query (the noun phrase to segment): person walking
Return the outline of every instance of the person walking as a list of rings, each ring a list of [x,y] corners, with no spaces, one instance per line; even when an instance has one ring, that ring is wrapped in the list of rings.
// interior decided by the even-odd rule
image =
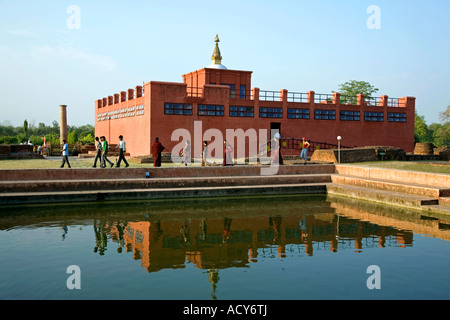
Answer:
[[[93,168],[96,168],[98,159],[100,161],[100,165],[102,165],[102,144],[99,140],[99,137],[97,137],[95,138],[96,144],[96,154],[94,162]]]
[[[202,158],[202,166],[204,166],[208,165],[207,159],[208,155],[208,145],[207,141],[204,141],[203,143],[204,149],[203,147]]]
[[[307,155],[308,149],[310,145],[310,143],[305,139],[307,138],[303,137],[302,142],[302,149],[300,158],[305,160],[306,162],[307,160]]]
[[[109,146],[105,136],[101,136],[100,139],[102,143],[102,163],[101,167],[104,168],[106,167],[106,162],[108,162],[109,163],[111,168],[112,168],[114,164],[107,158],[107,155],[109,150]]]
[[[223,166],[234,165],[233,161],[233,157],[232,155],[233,149],[226,139],[224,142],[224,153]]]
[[[191,149],[190,140],[188,140],[185,142],[185,146],[183,150],[183,151],[185,166],[191,165]]]
[[[272,154],[273,156],[272,160],[272,164],[284,165],[283,164],[283,159],[281,153],[281,147],[280,142],[281,136],[278,132],[276,135],[275,133],[274,140],[275,144],[274,149]]]
[[[128,167],[130,166],[125,158],[124,154],[126,150],[126,144],[124,140],[122,135],[120,135],[119,138],[119,156],[118,161],[116,167],[119,168],[122,160],[123,160],[127,168]]]
[[[152,144],[151,148],[151,152],[154,158],[154,167],[161,167],[162,157],[161,152],[166,149],[165,148],[159,141],[159,140],[158,136]]]
[[[71,168],[71,166],[69,162],[68,155],[69,157],[69,147],[66,141],[67,140],[63,140],[62,158],[62,163],[60,167],[61,168],[63,168],[66,162],[68,166],[68,168]]]

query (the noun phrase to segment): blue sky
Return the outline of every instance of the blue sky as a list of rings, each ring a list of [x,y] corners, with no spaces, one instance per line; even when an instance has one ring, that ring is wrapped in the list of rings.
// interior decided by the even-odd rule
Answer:
[[[450,103],[450,0],[419,1],[415,0],[349,0],[209,1],[143,1],[134,0],[126,1],[42,0],[38,1],[0,0],[0,122],[8,121],[14,125],[22,125],[25,119],[33,123],[59,121],[59,104],[68,104],[68,125],[95,124],[93,101],[149,81],[183,82],[181,75],[210,65],[215,35],[219,34],[223,64],[230,69],[253,71],[252,86],[265,90],[287,90],[298,92],[330,93],[338,90],[339,85],[350,80],[366,80],[379,89],[378,95],[394,97],[415,96],[417,113],[424,115],[427,123],[439,122],[439,115]],[[378,6],[381,29],[369,29],[367,23],[375,12],[366,10],[372,5]],[[74,11],[66,12],[71,4],[79,8],[79,20],[72,20]],[[67,20],[79,23],[79,29],[68,28]]]

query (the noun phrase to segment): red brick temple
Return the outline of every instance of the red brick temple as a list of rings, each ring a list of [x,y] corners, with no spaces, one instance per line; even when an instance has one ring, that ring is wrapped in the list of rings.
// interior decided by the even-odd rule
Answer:
[[[95,101],[95,136],[105,136],[111,144],[119,143],[118,136],[123,135],[127,145],[127,152],[134,156],[150,155],[151,145],[157,136],[167,149],[171,150],[180,141],[171,141],[172,133],[177,129],[187,129],[194,137],[194,124],[200,122],[203,133],[210,128],[219,129],[224,135],[227,129],[257,130],[266,129],[269,136],[272,129],[278,129],[283,138],[300,138],[305,137],[309,140],[332,144],[337,144],[337,135],[342,137],[342,145],[353,147],[374,146],[388,146],[400,148],[407,152],[412,152],[414,148],[415,97],[392,98],[385,95],[378,97],[367,99],[361,94],[354,97],[342,97],[340,93],[326,94],[318,94],[313,91],[301,92],[291,92],[285,89],[276,91],[261,90],[251,84],[252,71],[234,70],[226,68],[222,63],[222,58],[218,44],[220,38],[216,37],[211,66],[182,75],[183,82],[169,82],[151,81],[136,87]],[[192,155],[201,158],[201,148],[193,148]]]

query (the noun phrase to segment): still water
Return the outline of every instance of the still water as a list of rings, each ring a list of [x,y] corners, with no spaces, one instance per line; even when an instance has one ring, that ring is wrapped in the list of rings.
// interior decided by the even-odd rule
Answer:
[[[450,299],[450,218],[429,216],[413,211],[330,196],[287,196],[275,197],[163,201],[15,207],[0,209],[0,299],[66,299],[239,300],[360,299]],[[76,273],[79,277],[71,284],[80,283],[81,289],[68,289],[68,279]],[[78,266],[79,273],[67,272],[68,266]],[[379,285],[379,289],[368,287],[368,283]],[[370,271],[369,266],[377,266],[377,272]]]

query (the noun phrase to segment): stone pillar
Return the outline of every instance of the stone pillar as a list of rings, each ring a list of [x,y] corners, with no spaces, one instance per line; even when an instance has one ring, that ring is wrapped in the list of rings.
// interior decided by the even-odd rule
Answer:
[[[308,91],[307,94],[307,103],[309,103],[312,108],[314,107],[315,99],[315,92],[313,91]]]
[[[63,144],[63,140],[66,140],[67,142],[67,134],[68,136],[67,127],[67,106],[65,105],[60,105],[60,141],[61,145]]]
[[[288,99],[288,90],[286,89],[282,89],[284,90],[280,90],[280,99],[282,102],[283,110],[285,110],[284,113],[287,113]]]
[[[338,92],[334,92],[333,95],[333,104],[335,104],[337,106],[341,105],[340,104],[340,93]]]
[[[363,94],[357,94],[357,105],[360,106],[366,106],[365,101],[365,95]]]
[[[259,115],[259,107],[260,89],[258,88],[254,88],[253,87],[252,92],[254,103],[254,113],[255,115]]]

